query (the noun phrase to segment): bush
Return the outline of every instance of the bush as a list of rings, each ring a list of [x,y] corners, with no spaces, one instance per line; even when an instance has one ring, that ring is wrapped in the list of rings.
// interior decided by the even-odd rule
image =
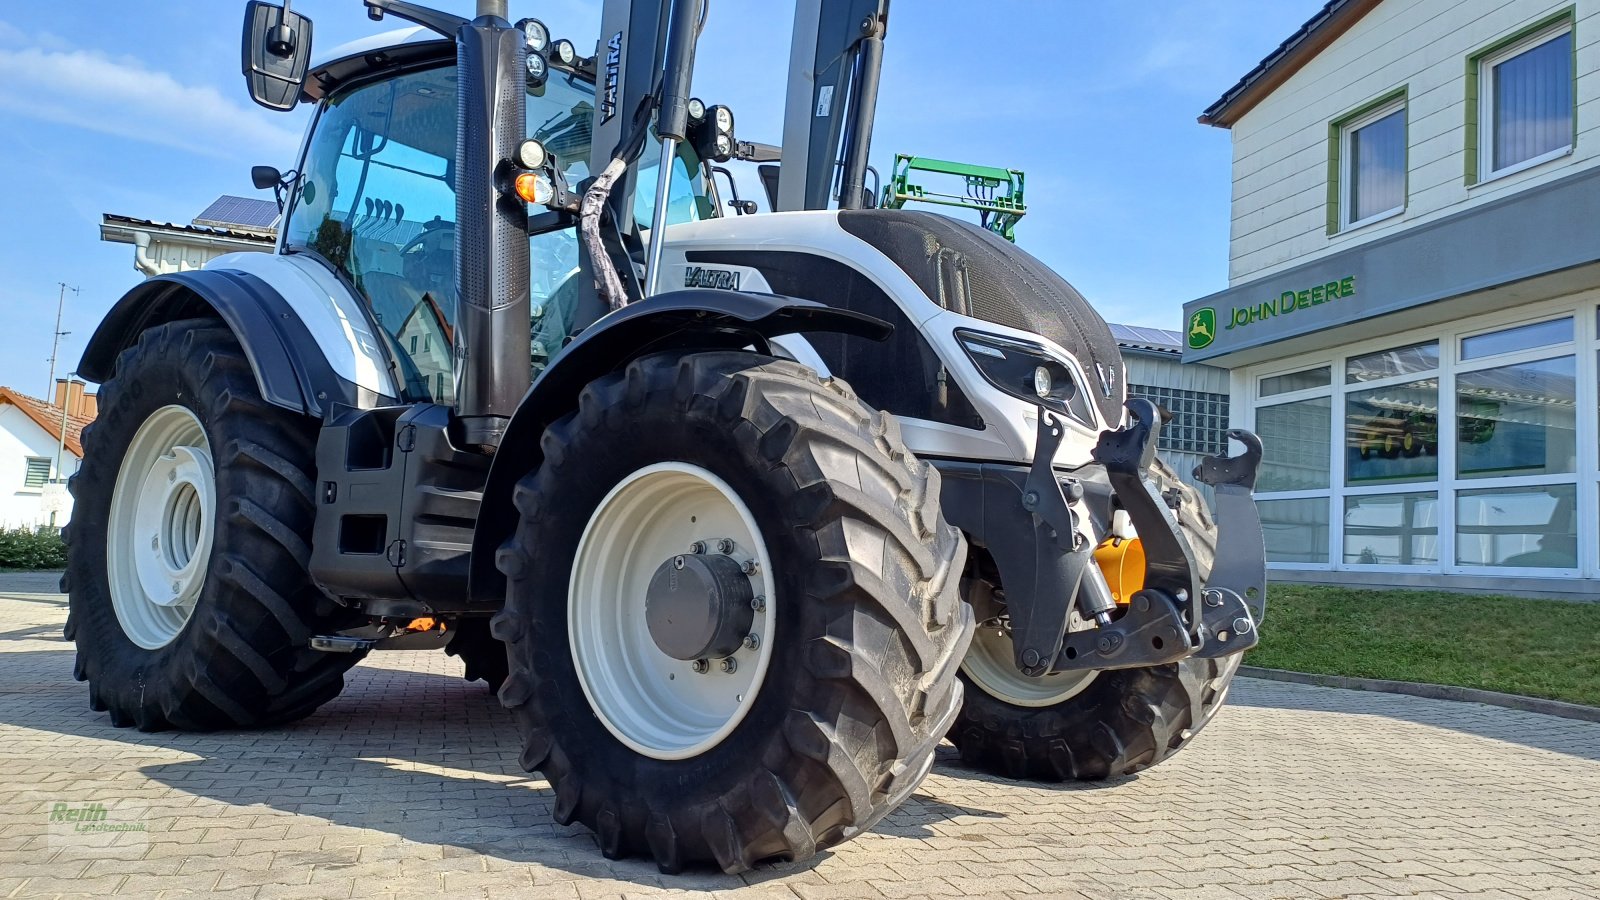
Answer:
[[[47,526],[40,526],[36,528],[0,528],[0,569],[43,570],[64,568],[66,563],[65,548],[60,537],[59,529]]]

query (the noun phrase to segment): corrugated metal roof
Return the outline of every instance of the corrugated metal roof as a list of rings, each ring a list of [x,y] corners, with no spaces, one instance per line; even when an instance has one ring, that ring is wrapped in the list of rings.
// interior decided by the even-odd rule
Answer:
[[[1133,326],[1116,323],[1107,323],[1113,337],[1121,348],[1128,349],[1181,354],[1183,345],[1182,336],[1179,332],[1144,326]]]
[[[188,225],[150,220],[107,213],[102,216],[102,240],[120,240],[126,244],[132,239],[115,237],[115,231],[108,232],[108,228],[115,229],[120,226],[135,229],[158,229],[204,236],[226,238],[270,245],[276,240],[271,230],[233,228],[220,226]]]
[[[279,210],[275,201],[226,195],[222,195],[192,220],[193,225],[240,229],[252,231],[269,231],[275,228],[279,217]]]

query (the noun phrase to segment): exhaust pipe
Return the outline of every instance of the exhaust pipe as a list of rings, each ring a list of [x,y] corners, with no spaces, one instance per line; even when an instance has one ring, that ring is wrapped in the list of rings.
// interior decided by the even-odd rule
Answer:
[[[476,13],[477,17],[492,16],[509,21],[508,0],[477,0]]]

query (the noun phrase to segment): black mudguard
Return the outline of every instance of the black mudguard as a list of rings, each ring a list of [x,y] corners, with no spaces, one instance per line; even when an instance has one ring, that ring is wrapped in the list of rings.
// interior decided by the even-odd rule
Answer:
[[[331,402],[360,406],[357,386],[340,378],[329,365],[308,328],[277,291],[255,275],[231,269],[206,269],[155,276],[135,287],[114,304],[88,342],[77,370],[86,379],[102,383],[112,376],[119,353],[136,342],[143,331],[168,322],[197,317],[216,317],[225,322],[238,340],[253,371],[263,399],[276,406],[320,418]],[[382,399],[369,397],[367,405],[374,405]]]
[[[732,349],[754,346],[761,352],[769,352],[768,338],[800,332],[835,332],[878,340],[888,339],[894,328],[880,319],[803,300],[768,294],[708,289],[693,289],[659,294],[629,305],[599,320],[571,342],[530,388],[512,417],[496,453],[484,491],[473,542],[468,592],[475,604],[495,602],[504,595],[504,578],[494,565],[494,553],[516,526],[511,493],[517,482],[541,463],[540,438],[547,426],[574,409],[583,388],[598,377],[622,367],[635,358],[656,352]]]

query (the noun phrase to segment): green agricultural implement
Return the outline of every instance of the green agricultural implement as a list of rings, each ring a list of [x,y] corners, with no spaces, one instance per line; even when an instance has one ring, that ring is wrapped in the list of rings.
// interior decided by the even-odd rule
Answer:
[[[1026,212],[1024,197],[1025,174],[1018,170],[946,161],[897,153],[888,193],[884,200],[884,208],[901,209],[910,201],[976,210],[983,227],[1015,243],[1015,227]],[[910,182],[913,172],[958,178],[963,182],[964,192],[959,194],[935,190]]]

